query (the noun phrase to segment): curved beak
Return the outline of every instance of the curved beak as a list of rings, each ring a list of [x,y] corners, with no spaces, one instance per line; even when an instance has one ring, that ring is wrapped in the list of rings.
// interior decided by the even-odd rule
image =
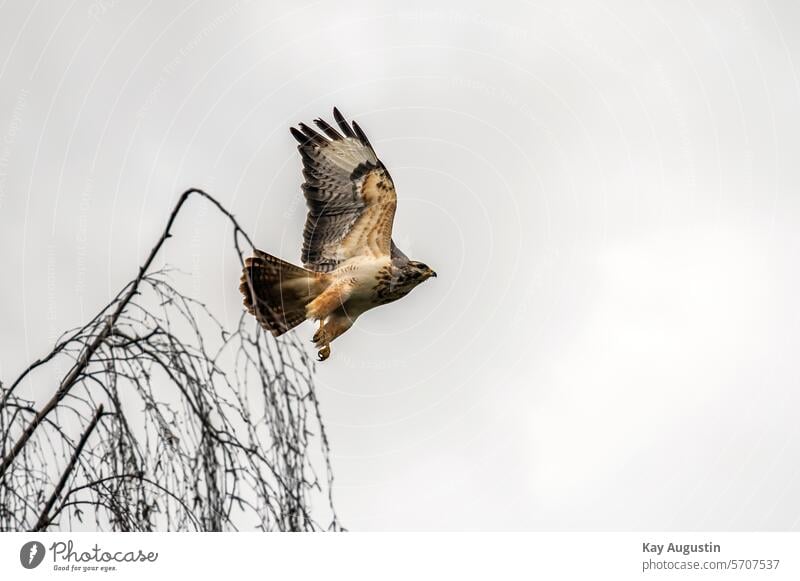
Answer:
[[[433,278],[437,277],[437,273],[435,271],[431,270],[430,277],[434,277]]]

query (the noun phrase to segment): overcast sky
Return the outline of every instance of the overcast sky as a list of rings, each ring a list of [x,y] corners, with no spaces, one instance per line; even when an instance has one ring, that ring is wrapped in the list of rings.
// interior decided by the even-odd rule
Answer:
[[[86,320],[137,271],[182,189],[204,187],[235,213],[261,249],[299,263],[304,217],[299,156],[287,127],[340,109],[362,125],[393,177],[399,194],[394,238],[407,254],[432,266],[439,274],[400,302],[369,312],[332,347],[332,358],[318,367],[318,389],[332,445],[337,511],[349,529],[800,529],[800,327],[798,259],[800,195],[800,10],[791,0],[703,1],[305,2],[211,2],[102,0],[63,2],[8,0],[0,9],[0,379],[7,381],[48,348],[61,331]],[[179,281],[231,324],[239,317],[238,268],[226,222],[198,200],[177,225],[164,259],[187,272]],[[52,387],[46,372],[25,388],[31,396]],[[314,333],[308,322],[297,329],[304,341]]]

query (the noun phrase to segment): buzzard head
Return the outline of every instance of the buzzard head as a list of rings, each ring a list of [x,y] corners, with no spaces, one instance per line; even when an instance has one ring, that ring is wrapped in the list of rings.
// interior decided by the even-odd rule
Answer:
[[[437,276],[436,272],[424,263],[416,261],[409,261],[403,270],[403,275],[415,286],[428,279]]]
[[[418,285],[429,278],[437,276],[435,272],[429,267],[423,263],[416,261],[409,260],[404,256],[392,266],[388,277],[382,279],[376,289],[380,304],[394,301],[406,295]]]

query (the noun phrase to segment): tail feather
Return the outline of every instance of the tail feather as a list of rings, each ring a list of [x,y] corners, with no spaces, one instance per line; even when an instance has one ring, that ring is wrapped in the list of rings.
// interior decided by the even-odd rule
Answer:
[[[255,316],[261,326],[268,330],[275,336],[279,336],[301,323],[306,317],[304,307],[328,286],[328,275],[311,271],[294,265],[264,252],[254,249],[254,255],[246,259],[239,289],[244,298],[243,302],[249,313]]]

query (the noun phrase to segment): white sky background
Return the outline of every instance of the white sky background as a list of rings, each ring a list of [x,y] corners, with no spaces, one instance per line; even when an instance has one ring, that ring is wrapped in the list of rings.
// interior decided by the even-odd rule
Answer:
[[[368,313],[334,345],[332,358],[318,368],[319,393],[333,449],[337,508],[350,529],[800,529],[800,407],[798,232],[800,154],[800,12],[791,1],[690,2],[243,2],[7,1],[0,10],[0,379],[8,381],[51,345],[58,333],[87,319],[136,273],[182,189],[203,186],[234,212],[262,249],[298,263],[304,218],[299,157],[287,127],[329,113],[334,104],[359,121],[391,172],[400,194],[394,238],[408,254],[431,265],[440,274],[400,302]],[[241,312],[237,266],[227,223],[197,199],[177,225],[165,258],[190,273],[178,280],[231,324]],[[30,396],[50,392],[57,376],[44,372],[25,387]],[[312,326],[306,323],[297,332],[310,341]]]

